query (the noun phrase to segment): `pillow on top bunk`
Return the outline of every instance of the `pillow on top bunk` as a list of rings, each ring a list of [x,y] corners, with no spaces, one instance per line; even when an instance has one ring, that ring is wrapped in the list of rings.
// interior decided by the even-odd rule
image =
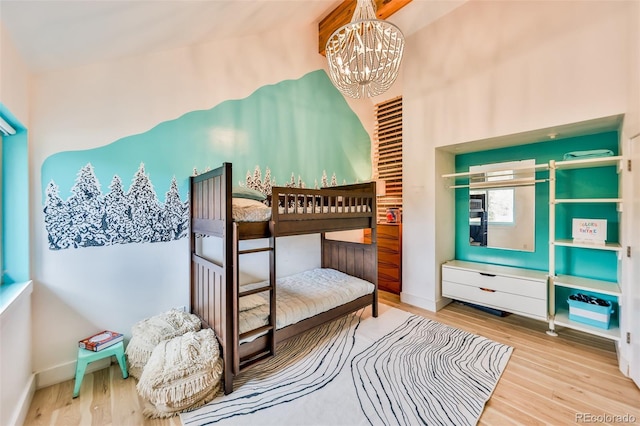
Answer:
[[[267,196],[261,192],[257,190],[245,187],[241,187],[233,187],[232,194],[233,198],[242,198],[255,200],[259,201],[263,201],[267,199]]]
[[[242,222],[257,222],[268,221],[271,216],[271,208],[264,204],[263,202],[255,200],[242,198],[233,198],[232,208],[232,212],[234,220]]]
[[[256,200],[245,198],[233,198],[232,202],[233,206],[233,207],[248,208],[269,208],[267,205],[262,202],[258,200]]]

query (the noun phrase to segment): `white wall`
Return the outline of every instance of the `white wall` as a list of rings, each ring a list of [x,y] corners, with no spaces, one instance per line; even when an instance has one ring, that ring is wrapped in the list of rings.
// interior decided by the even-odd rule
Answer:
[[[632,48],[637,45],[637,14],[632,13],[638,2],[605,2],[471,1],[408,38],[404,63],[404,201],[404,227],[409,230],[403,238],[403,300],[434,311],[445,304],[440,295],[440,264],[454,256],[453,237],[453,204],[451,191],[444,188],[441,173],[453,171],[453,154],[436,148],[624,113],[631,108],[629,90],[639,77],[631,72],[629,55]]]
[[[16,50],[8,33],[0,23],[0,101],[23,125],[27,126],[29,120],[28,111],[29,79],[30,75],[24,62]]]
[[[0,292],[0,425],[22,424],[35,388],[32,371],[31,342],[32,321],[31,314],[31,300],[32,284],[12,284],[11,289],[5,287]],[[0,101],[23,125],[28,126],[29,73],[22,59],[16,51],[5,29],[0,24]]]
[[[176,118],[189,111],[209,109],[225,100],[245,98],[261,86],[301,77],[309,72],[325,67],[325,59],[317,53],[317,28],[305,27],[291,37],[291,33],[276,32],[254,37],[200,45],[47,73],[34,78],[30,133],[32,149],[31,196],[34,213],[32,222],[34,279],[37,284],[34,293],[34,339],[49,350],[34,352],[34,368],[38,375],[38,388],[73,377],[77,340],[103,327],[112,327],[128,334],[135,322],[173,307],[189,305],[189,243],[187,239],[158,244],[131,244],[98,248],[100,257],[95,249],[49,251],[43,221],[40,176],[42,163],[50,155],[61,151],[87,149],[107,144],[122,137],[143,132],[164,121]],[[279,275],[319,263],[319,259],[310,261],[307,256],[318,256],[319,248],[306,249],[294,241],[281,241],[278,247]],[[371,135],[372,126],[371,101],[349,102]],[[295,249],[286,251],[288,245]]]

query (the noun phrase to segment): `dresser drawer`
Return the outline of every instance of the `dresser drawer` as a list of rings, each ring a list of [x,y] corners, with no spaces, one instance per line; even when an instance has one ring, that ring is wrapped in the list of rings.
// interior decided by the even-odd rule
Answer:
[[[547,304],[546,299],[539,299],[505,292],[498,290],[489,290],[483,287],[470,286],[454,282],[442,281],[442,290],[443,296],[467,302],[514,313],[546,320],[547,316]]]
[[[379,289],[391,292],[397,294],[399,294],[401,290],[399,280],[388,280],[381,277],[378,281],[378,285]]]
[[[543,300],[547,300],[547,284],[546,280],[536,280],[519,277],[499,275],[489,272],[470,270],[455,268],[443,264],[442,271],[443,290],[444,288],[444,282],[455,283],[479,289],[481,288],[507,294]]]
[[[379,263],[378,266],[378,276],[379,280],[383,279],[392,280],[400,280],[401,276],[400,275],[400,268],[398,265]]]
[[[378,238],[377,243],[379,251],[384,251],[388,252],[399,253],[400,249],[398,240],[393,240],[381,238]]]
[[[379,251],[378,256],[378,260],[379,264],[389,264],[393,265],[400,266],[401,262],[401,257],[400,253],[395,252]]]
[[[377,227],[377,234],[378,240],[383,239],[399,240],[400,235],[401,225],[379,224]]]

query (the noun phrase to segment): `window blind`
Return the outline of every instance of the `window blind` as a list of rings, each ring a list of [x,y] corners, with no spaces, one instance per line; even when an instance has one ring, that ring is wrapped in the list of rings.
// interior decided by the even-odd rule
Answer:
[[[385,222],[387,208],[398,208],[400,213],[402,212],[402,151],[402,97],[400,96],[375,105],[374,151],[373,155],[374,179],[383,179],[386,183],[386,195],[377,198],[377,208],[378,221]]]

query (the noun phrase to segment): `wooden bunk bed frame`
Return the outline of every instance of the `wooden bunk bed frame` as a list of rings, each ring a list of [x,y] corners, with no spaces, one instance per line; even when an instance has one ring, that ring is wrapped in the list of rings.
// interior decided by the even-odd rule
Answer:
[[[213,329],[219,341],[224,362],[224,394],[233,392],[233,377],[243,369],[275,354],[277,344],[314,327],[324,324],[368,306],[372,307],[372,315],[377,318],[378,312],[376,225],[376,194],[374,182],[318,189],[273,187],[271,198],[272,209],[271,220],[267,222],[234,222],[232,214],[232,164],[224,163],[220,168],[190,178],[191,217],[191,311],[201,319],[203,326]],[[321,267],[335,269],[373,283],[375,291],[346,304],[277,330],[275,324],[276,308],[276,280],[275,255],[276,237],[309,234],[321,234]],[[270,324],[248,333],[239,334],[239,297],[262,291],[270,291]],[[241,293],[239,289],[239,255],[254,252],[269,251],[269,286]],[[333,240],[325,237],[326,232],[350,230],[371,228],[371,244]],[[216,236],[222,238],[223,249],[222,262],[211,260],[202,255],[201,236]],[[240,240],[268,238],[268,247],[241,251],[239,247]],[[246,337],[253,337],[252,341],[240,344]]]

